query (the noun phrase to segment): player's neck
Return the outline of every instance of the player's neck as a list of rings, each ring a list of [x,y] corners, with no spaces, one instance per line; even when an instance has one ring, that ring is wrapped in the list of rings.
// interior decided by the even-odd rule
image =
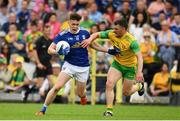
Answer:
[[[117,35],[117,37],[121,37],[120,38],[124,36],[126,33],[126,31],[122,32],[122,33]]]
[[[77,34],[78,33],[80,29],[76,30],[78,31],[74,31],[71,29],[68,31],[73,34]]]

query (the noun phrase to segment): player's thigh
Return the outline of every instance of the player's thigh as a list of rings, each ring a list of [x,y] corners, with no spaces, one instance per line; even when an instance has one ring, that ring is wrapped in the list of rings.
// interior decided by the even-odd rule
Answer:
[[[107,79],[106,86],[114,87],[114,86],[118,80],[122,77],[122,73],[120,71],[113,67],[110,67],[110,68],[107,75]]]
[[[58,89],[62,88],[66,83],[67,82],[71,79],[71,76],[64,72],[60,72],[59,74],[57,83],[55,84],[55,88]]]
[[[74,76],[74,77],[77,82],[77,91],[84,91],[86,88],[86,83],[89,77],[89,68],[85,68],[84,71],[80,72],[77,72]]]

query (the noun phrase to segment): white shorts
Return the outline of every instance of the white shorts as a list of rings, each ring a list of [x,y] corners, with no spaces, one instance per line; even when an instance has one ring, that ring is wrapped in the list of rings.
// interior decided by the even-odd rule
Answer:
[[[87,82],[89,75],[89,66],[87,67],[82,67],[73,65],[67,62],[65,62],[62,67],[62,72],[66,73],[67,74],[72,77],[74,77],[75,80],[81,82]]]

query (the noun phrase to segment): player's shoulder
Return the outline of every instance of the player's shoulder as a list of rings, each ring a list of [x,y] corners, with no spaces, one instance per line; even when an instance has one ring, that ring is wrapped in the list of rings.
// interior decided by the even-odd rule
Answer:
[[[125,36],[125,39],[129,41],[130,42],[137,41],[135,37],[131,34],[127,32]]]
[[[89,33],[87,34],[91,33],[86,29],[82,27],[80,27],[80,33]]]
[[[110,36],[115,35],[114,31],[111,29],[104,31],[107,32]]]
[[[58,33],[58,35],[62,36],[68,34],[69,32],[69,30],[67,29],[64,30]]]

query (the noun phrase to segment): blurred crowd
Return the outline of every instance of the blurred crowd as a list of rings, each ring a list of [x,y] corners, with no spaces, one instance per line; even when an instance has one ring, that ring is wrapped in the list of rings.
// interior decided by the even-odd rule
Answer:
[[[40,50],[47,50],[48,46],[53,40],[56,35],[61,31],[68,29],[68,18],[70,13],[76,12],[82,16],[82,20],[80,26],[86,29],[91,33],[111,29],[115,20],[125,19],[129,22],[128,31],[135,36],[140,46],[144,61],[144,66],[143,71],[145,80],[147,83],[149,88],[148,92],[153,96],[164,95],[168,96],[170,89],[169,79],[172,73],[180,72],[179,66],[180,64],[180,0],[0,0],[0,90],[4,92],[21,92],[23,95],[23,100],[27,101],[27,95],[33,91],[39,92],[43,100],[48,90],[56,81],[58,73],[60,72],[63,58],[56,55],[50,57],[46,52]],[[97,51],[97,74],[105,74],[112,61],[112,56]],[[106,79],[105,77],[97,77],[96,85],[97,94],[100,98],[102,93],[104,95]],[[69,94],[70,84],[69,82],[59,93],[59,97],[65,102],[67,102],[67,95]],[[103,46],[111,49],[111,43],[107,40],[98,39],[97,42]],[[52,72],[44,71],[42,70],[47,70],[48,68],[52,68]],[[37,57],[45,61],[43,62],[38,61]],[[173,78],[180,78],[176,74]],[[90,80],[87,86],[90,87]],[[174,90],[176,91],[180,91],[180,87],[179,89]],[[91,50],[89,56],[91,59]],[[50,64],[52,66],[46,66]]]

